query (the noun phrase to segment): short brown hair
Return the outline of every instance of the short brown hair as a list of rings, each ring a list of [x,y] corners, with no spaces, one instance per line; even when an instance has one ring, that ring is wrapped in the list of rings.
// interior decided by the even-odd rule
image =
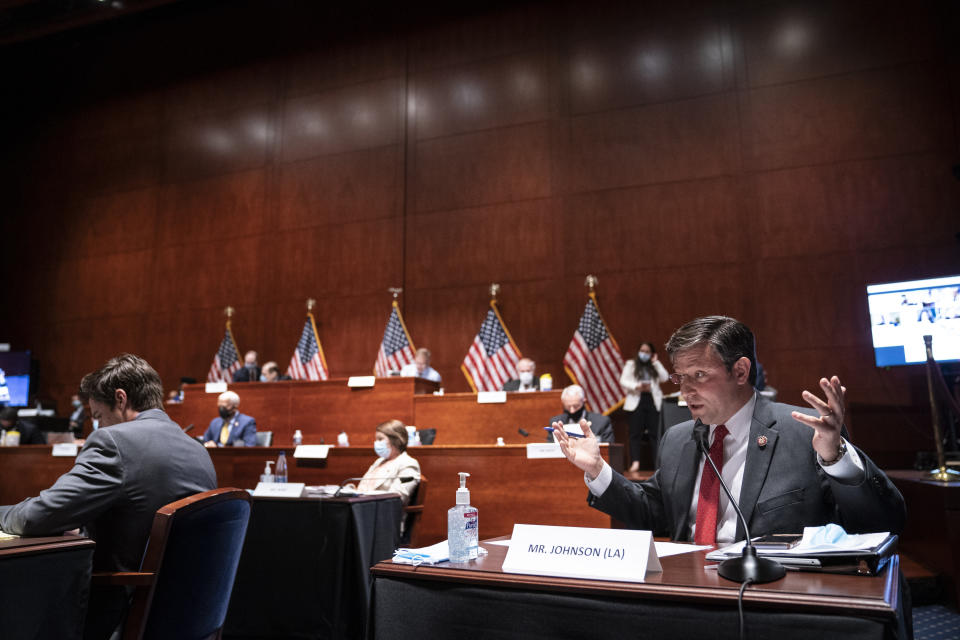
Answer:
[[[724,316],[708,316],[695,319],[677,329],[666,344],[666,350],[672,361],[678,352],[688,349],[703,343],[712,344],[728,371],[732,370],[733,364],[742,357],[748,358],[750,362],[748,381],[751,386],[755,384],[757,373],[754,336],[747,326],[733,318]]]
[[[123,389],[127,396],[131,409],[139,412],[151,409],[163,409],[163,388],[160,376],[144,359],[132,354],[122,354],[109,360],[99,369],[84,376],[80,384],[79,395],[85,401],[93,399],[106,405],[113,409],[116,403],[116,390]]]
[[[402,421],[394,419],[382,423],[377,426],[376,431],[385,435],[396,450],[401,453],[405,451],[407,444],[408,436],[406,428]]]

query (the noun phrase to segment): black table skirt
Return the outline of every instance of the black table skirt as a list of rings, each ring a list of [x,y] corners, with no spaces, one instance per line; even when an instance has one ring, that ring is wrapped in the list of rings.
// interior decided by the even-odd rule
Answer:
[[[254,500],[250,523],[227,616],[224,638],[333,638],[360,639],[365,637],[371,581],[368,567],[391,556],[399,542],[400,498],[390,498],[365,502],[347,502],[316,500]]]

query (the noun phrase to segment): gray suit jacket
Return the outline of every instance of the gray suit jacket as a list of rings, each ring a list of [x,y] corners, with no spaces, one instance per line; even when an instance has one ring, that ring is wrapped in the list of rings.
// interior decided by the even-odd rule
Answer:
[[[138,571],[155,512],[168,503],[196,493],[217,488],[216,475],[209,454],[201,444],[187,435],[162,410],[149,410],[139,414],[135,420],[100,429],[91,434],[77,457],[73,468],[37,497],[29,498],[16,505],[0,507],[0,528],[11,533],[26,535],[53,535],[79,527],[97,543],[94,558],[94,570]]]
[[[816,526],[835,521],[851,533],[887,531],[900,534],[905,524],[906,510],[901,494],[880,469],[858,448],[865,470],[864,480],[857,484],[845,484],[826,474],[818,464],[811,442],[813,430],[791,418],[791,411],[807,409],[771,402],[760,395],[754,411],[739,503],[753,536],[775,533],[801,533],[804,526]],[[679,541],[689,540],[689,515],[699,458],[696,444],[692,438],[694,422],[688,421],[668,429],[661,443],[660,467],[649,480],[637,485],[614,471],[612,483],[601,497],[588,496],[588,503],[635,529],[651,529],[658,535],[668,535]],[[736,539],[745,538],[742,524],[738,524]],[[759,436],[766,436],[767,444],[761,448],[757,443]]]

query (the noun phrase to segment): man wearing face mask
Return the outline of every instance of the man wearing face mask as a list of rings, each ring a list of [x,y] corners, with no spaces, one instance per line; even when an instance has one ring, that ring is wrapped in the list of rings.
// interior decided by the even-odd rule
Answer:
[[[528,358],[523,358],[518,361],[516,366],[519,378],[507,381],[502,388],[503,391],[520,392],[526,392],[539,391],[539,379],[536,378],[535,371],[535,362]]]
[[[233,382],[255,382],[260,380],[261,370],[257,362],[258,358],[257,352],[251,350],[245,354],[243,367],[234,372],[233,377]]]
[[[103,427],[91,434],[76,458],[73,468],[37,497],[30,498],[16,505],[0,507],[0,528],[15,535],[48,536],[83,527],[83,533],[96,541],[92,571],[138,571],[156,511],[165,504],[217,487],[216,474],[208,453],[163,412],[163,387],[158,373],[144,360],[128,353],[109,360],[102,368],[85,376],[80,385],[80,396],[89,402],[92,418]],[[83,638],[94,640],[109,638],[121,621],[130,597],[123,587],[93,587],[91,591]]]
[[[219,416],[211,421],[210,425],[204,436],[204,446],[211,448],[229,446],[256,446],[256,426],[255,419],[238,411],[240,397],[234,391],[226,391],[218,397],[218,410]]]
[[[599,442],[614,443],[614,434],[610,417],[589,411],[585,407],[585,396],[583,388],[578,385],[570,385],[564,389],[561,395],[561,402],[565,412],[550,419],[551,425],[557,422],[564,424],[578,424],[584,419],[592,424],[591,429]],[[548,443],[554,441],[553,433],[549,433],[547,438]]]
[[[69,429],[73,432],[75,437],[80,437],[82,433],[83,425],[87,418],[87,416],[82,402],[77,394],[74,394],[71,399],[72,412],[69,418]]]

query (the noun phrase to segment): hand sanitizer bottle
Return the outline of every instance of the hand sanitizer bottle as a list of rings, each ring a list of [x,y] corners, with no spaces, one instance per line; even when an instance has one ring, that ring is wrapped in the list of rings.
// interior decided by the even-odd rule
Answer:
[[[456,505],[448,510],[448,537],[449,557],[451,562],[465,562],[478,557],[478,510],[470,505],[470,494],[466,486],[466,479],[471,474],[464,472],[459,472],[459,479],[460,486],[456,493]]]
[[[274,483],[274,475],[270,465],[275,463],[272,461],[266,461],[263,473],[260,477],[260,483]]]

